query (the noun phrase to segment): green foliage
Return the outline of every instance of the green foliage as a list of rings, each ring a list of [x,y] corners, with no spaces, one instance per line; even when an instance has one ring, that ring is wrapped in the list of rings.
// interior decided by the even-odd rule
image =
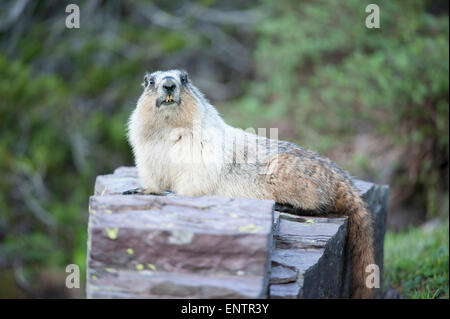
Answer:
[[[144,14],[154,11],[150,2],[130,1],[125,2],[113,1],[98,3],[78,1],[81,11],[81,29],[65,29],[65,3],[57,0],[27,2],[19,18],[9,24],[9,18],[13,18],[13,3],[0,7],[1,24],[0,30],[0,169],[2,176],[0,183],[0,277],[9,276],[23,270],[26,296],[42,296],[37,283],[45,276],[44,269],[56,269],[63,274],[66,264],[77,263],[82,269],[82,280],[85,276],[88,205],[88,198],[92,194],[96,175],[109,173],[120,165],[132,165],[132,155],[126,139],[126,123],[140,93],[144,72],[162,67],[161,57],[169,57],[171,63],[179,53],[186,54],[179,64],[169,67],[186,67],[188,57],[203,51],[207,54],[204,32],[194,32],[202,27],[189,23],[195,30],[174,29],[153,24]],[[57,284],[60,293],[66,293],[63,280]],[[171,2],[168,7],[179,7],[180,3]],[[8,292],[2,292],[2,296],[8,296]]]
[[[378,1],[381,15],[380,29],[368,29],[363,25],[367,14],[364,10],[369,1],[323,1],[305,2],[299,5],[295,1],[283,0],[277,2],[265,1],[263,9],[267,16],[264,22],[256,25],[257,38],[255,54],[256,67],[260,80],[250,84],[248,94],[233,105],[245,110],[247,117],[266,117],[266,125],[281,119],[291,128],[290,136],[303,145],[324,153],[345,143],[347,137],[355,136],[362,129],[372,132],[388,142],[391,148],[397,148],[403,158],[394,169],[397,173],[390,182],[394,190],[409,187],[414,190],[404,197],[416,201],[432,215],[437,213],[436,203],[442,187],[449,188],[445,178],[448,174],[449,132],[448,118],[449,114],[449,24],[448,15],[432,15],[426,11],[427,1]],[[350,163],[342,163],[345,167],[351,167]],[[355,161],[356,168],[361,166]]]
[[[86,216],[82,208],[92,187],[88,180],[89,172],[88,165],[76,169],[70,142],[71,135],[70,126],[77,123],[69,124],[70,108],[67,88],[58,76],[42,74],[33,75],[30,68],[19,61],[11,61],[0,55],[0,77],[9,80],[0,82],[0,118],[1,141],[0,146],[2,179],[0,196],[1,218],[2,226],[8,230],[3,239],[3,248],[7,260],[19,265],[24,265],[30,269],[71,263],[72,253],[77,254],[84,250],[86,238],[84,227]]]
[[[380,136],[393,148],[401,150],[392,184],[394,190],[413,185],[411,196],[406,199],[417,198],[430,214],[438,210],[437,198],[448,186],[448,159],[448,71],[448,15],[433,15],[427,12],[427,1],[379,1],[381,12],[381,30],[364,28],[366,1],[269,1],[251,5],[233,1],[201,0],[189,5],[176,1],[169,2],[109,1],[102,2],[80,1],[82,28],[69,30],[64,27],[65,3],[57,0],[29,2],[18,20],[9,25],[5,12],[12,4],[0,7],[0,172],[0,276],[9,288],[0,287],[0,296],[18,295],[10,277],[20,268],[33,288],[44,269],[57,269],[62,273],[67,264],[76,263],[85,271],[87,206],[96,175],[109,173],[119,165],[132,165],[131,153],[126,140],[126,122],[140,92],[142,77],[146,70],[176,67],[198,72],[195,83],[221,81],[219,85],[237,88],[237,96],[220,109],[232,124],[243,127],[279,127],[291,139],[317,151],[326,152],[343,145],[362,128]],[[264,17],[250,28],[245,23],[205,22],[206,9],[213,9],[215,13],[249,9]],[[354,152],[352,159],[356,167],[374,175],[369,154]],[[434,296],[438,282],[427,275],[424,296]],[[161,13],[153,20],[147,15],[155,11],[154,4],[175,18],[167,20]],[[403,277],[411,276],[416,270],[401,264],[392,274],[400,269]],[[253,59],[238,61],[247,51],[253,52]],[[446,289],[435,296],[448,296],[448,270]],[[412,297],[418,289],[405,288]],[[424,249],[422,255],[413,257],[428,258]],[[397,286],[401,278],[392,278]],[[388,243],[396,236],[389,234]]]
[[[449,220],[430,230],[412,228],[406,232],[399,233],[387,232],[385,242],[385,262],[384,277],[387,283],[398,289],[404,298],[449,298]]]

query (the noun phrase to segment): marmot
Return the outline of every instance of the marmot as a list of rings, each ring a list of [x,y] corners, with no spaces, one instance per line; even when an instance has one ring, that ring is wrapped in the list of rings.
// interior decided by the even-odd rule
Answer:
[[[163,194],[167,189],[177,194],[192,196],[217,195],[229,197],[243,197],[273,200],[277,203],[291,205],[296,208],[321,214],[333,212],[348,216],[349,228],[349,243],[352,253],[352,298],[372,298],[372,290],[366,286],[366,266],[374,264],[373,239],[373,229],[371,217],[353,184],[350,175],[330,160],[293,144],[252,134],[226,124],[215,109],[189,79],[186,71],[170,70],[145,74],[143,85],[144,89],[130,118],[128,128],[128,136],[134,155],[142,188],[140,193],[151,194]]]

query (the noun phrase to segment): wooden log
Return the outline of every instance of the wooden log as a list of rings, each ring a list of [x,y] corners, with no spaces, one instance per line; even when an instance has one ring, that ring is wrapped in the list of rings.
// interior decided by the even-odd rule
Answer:
[[[87,298],[330,298],[345,298],[349,296],[350,255],[347,246],[347,218],[333,216],[323,217],[297,216],[297,212],[281,207],[285,212],[273,211],[274,202],[249,199],[230,199],[219,197],[192,198],[184,196],[121,195],[123,191],[139,187],[136,168],[122,167],[115,170],[114,174],[99,176],[96,182],[94,195],[90,200],[87,282]],[[384,233],[387,208],[388,187],[360,181],[354,182],[368,204],[375,219],[376,260],[382,270]]]

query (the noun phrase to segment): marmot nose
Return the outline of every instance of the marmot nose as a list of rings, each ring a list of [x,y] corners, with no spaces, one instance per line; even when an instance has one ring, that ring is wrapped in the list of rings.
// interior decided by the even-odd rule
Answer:
[[[171,80],[166,80],[164,84],[163,83],[163,88],[169,95],[169,93],[173,93],[173,91],[174,91],[176,87],[176,83]]]

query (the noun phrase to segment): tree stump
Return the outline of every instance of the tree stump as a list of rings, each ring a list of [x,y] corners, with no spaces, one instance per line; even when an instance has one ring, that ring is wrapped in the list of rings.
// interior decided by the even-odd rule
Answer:
[[[346,245],[347,237],[347,219],[343,217],[322,217],[300,216],[294,211],[274,212],[275,202],[243,198],[234,199],[212,196],[195,198],[170,194],[166,196],[140,195],[122,195],[123,191],[139,187],[136,168],[132,167],[122,167],[115,170],[114,174],[98,176],[95,186],[95,195],[90,197],[89,212],[87,271],[87,298],[345,298],[349,297],[350,253]],[[354,181],[370,208],[375,220],[376,263],[382,268],[385,225],[389,188],[360,181]]]

